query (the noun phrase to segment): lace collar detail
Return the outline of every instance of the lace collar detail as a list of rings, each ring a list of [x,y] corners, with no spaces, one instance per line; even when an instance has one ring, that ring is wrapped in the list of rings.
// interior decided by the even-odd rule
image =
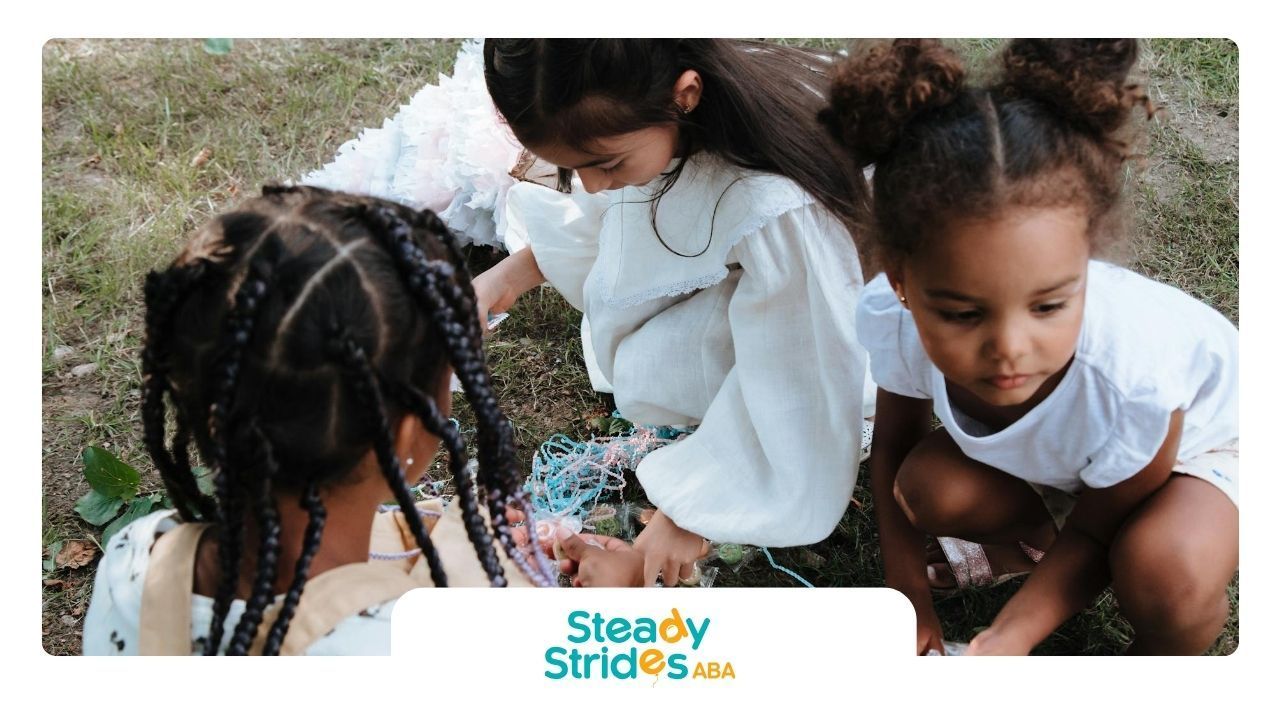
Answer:
[[[815,201],[792,181],[781,176],[738,168],[704,152],[690,157],[675,184],[657,200],[656,223],[652,201],[667,180],[662,176],[646,186],[625,188],[609,192],[610,203],[603,217],[599,256],[593,272],[596,293],[609,307],[628,307],[664,297],[680,296],[718,283],[728,277],[728,255],[744,236],[758,230],[774,217]],[[670,172],[679,162],[674,160],[665,172]]]

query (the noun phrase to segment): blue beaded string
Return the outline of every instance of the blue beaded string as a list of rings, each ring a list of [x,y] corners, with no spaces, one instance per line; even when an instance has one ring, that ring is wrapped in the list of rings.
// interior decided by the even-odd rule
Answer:
[[[768,549],[769,548],[761,547],[763,553],[772,567],[785,573],[805,586],[809,588],[815,587],[797,573],[776,563]]]

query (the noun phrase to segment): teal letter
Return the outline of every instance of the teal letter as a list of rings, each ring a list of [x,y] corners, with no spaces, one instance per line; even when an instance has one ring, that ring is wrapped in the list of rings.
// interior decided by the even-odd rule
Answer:
[[[636,677],[637,657],[637,650],[633,645],[628,653],[615,655],[612,661],[612,665],[611,670],[614,677],[622,679],[633,679]],[[625,662],[627,669],[621,669]]]
[[[705,618],[702,622],[699,628],[695,628],[692,619],[685,618],[685,622],[689,630],[692,641],[691,650],[697,650],[709,626],[710,618]]]
[[[618,618],[616,617],[609,620],[606,626],[606,632],[608,640],[613,643],[622,643],[627,641],[631,637],[629,621],[624,618]]]
[[[667,656],[668,668],[668,677],[671,679],[684,679],[688,674],[688,669],[684,661],[686,656],[680,653],[677,653]]]
[[[568,667],[566,663],[557,656],[562,655],[566,652],[565,648],[557,646],[553,646],[548,648],[545,654],[545,660],[550,665],[557,666],[558,670],[554,672],[549,670],[544,672],[545,676],[550,679],[556,680],[564,678],[568,672]]]
[[[572,633],[566,637],[570,642],[579,643],[586,641],[590,636],[590,630],[588,626],[577,622],[585,619],[589,614],[585,611],[579,610],[570,613],[567,620],[569,627],[582,633],[580,637],[575,637]]]
[[[636,620],[633,635],[634,642],[651,644],[657,642],[657,632],[656,625],[653,619],[643,617]]]

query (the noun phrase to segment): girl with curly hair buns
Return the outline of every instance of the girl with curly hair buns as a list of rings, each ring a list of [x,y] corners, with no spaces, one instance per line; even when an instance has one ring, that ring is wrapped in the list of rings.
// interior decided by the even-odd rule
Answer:
[[[878,392],[876,440],[869,460],[887,583],[908,595],[918,614],[918,652],[940,651],[942,639],[931,590],[986,584],[1031,571],[1028,579],[969,646],[970,654],[1026,654],[1110,584],[1134,632],[1131,653],[1202,653],[1219,636],[1228,614],[1227,587],[1238,564],[1238,331],[1224,316],[1179,290],[1094,258],[1124,233],[1122,174],[1132,146],[1134,110],[1152,111],[1141,87],[1127,79],[1139,51],[1133,40],[1016,40],[1004,49],[999,73],[990,84],[970,83],[956,54],[934,41],[898,41],[865,46],[838,69],[824,120],[860,167],[874,165],[873,199],[860,221],[885,272],[869,283],[856,313],[857,336],[867,348]],[[924,534],[934,535],[947,562],[930,564]]]
[[[484,359],[473,291],[456,244],[437,216],[388,202],[307,187],[267,188],[262,196],[209,222],[166,270],[149,274],[146,284],[146,340],[142,355],[144,440],[175,507],[141,518],[113,535],[100,566],[85,627],[86,654],[191,653],[216,654],[382,654],[389,651],[390,610],[398,596],[414,586],[554,584],[554,570],[540,551],[519,549],[508,519],[526,510],[509,423],[497,406]],[[450,508],[414,503],[409,484],[424,472],[442,441],[459,495]],[[448,420],[450,367],[456,372],[477,419],[477,469],[473,483],[460,431]],[[369,559],[375,526],[420,553],[417,563]],[[198,488],[190,454],[192,442],[212,474],[212,497]],[[392,497],[397,511],[379,514],[379,503]]]
[[[657,512],[635,542],[643,563],[600,549],[589,552],[578,578],[584,585],[689,580],[709,540],[783,546],[815,543],[830,535],[847,508],[857,473],[867,354],[857,343],[849,314],[862,288],[860,261],[848,225],[866,194],[863,176],[841,160],[838,146],[817,121],[832,65],[830,53],[758,42],[706,39],[489,40],[484,45],[484,76],[494,104],[522,146],[559,173],[561,192],[534,182],[517,183],[506,196],[507,246],[523,248],[476,279],[480,307],[494,313],[509,307],[523,293],[547,280],[583,314],[584,353],[595,389],[612,393],[622,416],[641,425],[697,426],[691,434],[642,458],[635,473]],[[596,572],[612,560],[618,572]]]

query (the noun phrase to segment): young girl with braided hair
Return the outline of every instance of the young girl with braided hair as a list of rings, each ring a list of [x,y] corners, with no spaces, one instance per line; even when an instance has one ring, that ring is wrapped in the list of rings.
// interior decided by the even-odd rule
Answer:
[[[622,554],[587,547],[578,567],[583,585],[688,580],[708,540],[782,547],[815,543],[828,536],[846,510],[857,474],[862,418],[870,414],[863,396],[866,360],[848,317],[862,287],[860,263],[847,223],[867,194],[862,176],[840,160],[839,148],[816,121],[833,58],[823,52],[748,41],[705,39],[487,40],[483,46],[484,75],[492,101],[519,142],[559,178],[559,190],[536,182],[517,182],[507,193],[505,211],[507,258],[475,280],[480,311],[499,313],[546,280],[583,314],[582,341],[593,388],[612,393],[621,415],[638,424],[697,427],[691,434],[642,458],[635,474],[657,511],[634,544],[645,556],[641,575]],[[612,560],[620,561],[617,574],[602,567]]]
[[[208,223],[167,270],[149,274],[146,285],[143,408],[145,442],[176,508],[140,518],[112,537],[100,566],[85,627],[85,653],[376,654],[389,652],[390,610],[399,594],[418,584],[554,585],[554,570],[541,552],[518,549],[507,516],[527,509],[509,423],[498,408],[485,364],[472,289],[458,247],[437,216],[384,201],[306,187],[266,188],[262,196]],[[428,466],[440,441],[446,446],[458,500],[448,509],[416,507],[408,484]],[[395,497],[395,523],[378,522],[422,553],[414,569],[369,559],[380,501]],[[448,416],[450,367],[458,375],[477,420],[477,462],[474,484],[467,469],[467,448]],[[213,474],[214,496],[200,493],[191,463],[192,442]],[[167,422],[166,395],[173,405],[174,431]],[[295,613],[303,625],[291,633]]]
[[[1110,584],[1135,633],[1131,653],[1202,653],[1218,637],[1228,615],[1227,587],[1238,565],[1238,330],[1221,314],[1179,290],[1093,258],[1124,233],[1122,171],[1131,154],[1134,110],[1151,108],[1140,87],[1127,79],[1138,53],[1133,40],[1015,40],[1003,51],[1000,75],[990,84],[970,83],[956,54],[935,41],[898,41],[865,46],[838,69],[824,119],[861,167],[874,164],[873,201],[862,221],[886,272],[869,283],[856,312],[857,336],[868,349],[877,386],[877,437],[869,460],[887,583],[908,595],[918,614],[918,652],[941,651],[941,628],[931,600],[931,587],[983,584],[1031,571],[1027,581],[969,646],[969,654],[1026,654]],[[950,564],[928,565],[924,533],[936,536]],[[931,431],[932,413],[943,427]]]

